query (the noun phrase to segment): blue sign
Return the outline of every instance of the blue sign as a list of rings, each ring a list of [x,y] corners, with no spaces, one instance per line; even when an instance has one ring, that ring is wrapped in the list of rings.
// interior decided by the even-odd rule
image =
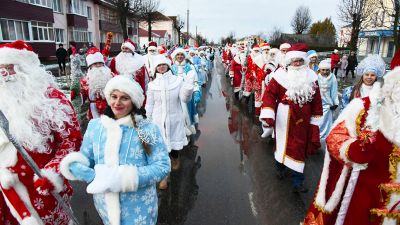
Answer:
[[[391,30],[377,30],[373,31],[361,31],[359,34],[359,38],[376,37],[393,37],[393,31]]]

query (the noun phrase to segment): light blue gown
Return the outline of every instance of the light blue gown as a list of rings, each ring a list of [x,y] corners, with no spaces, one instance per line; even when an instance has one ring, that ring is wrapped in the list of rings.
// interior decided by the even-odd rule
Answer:
[[[321,140],[325,140],[330,130],[333,123],[333,112],[335,112],[329,108],[335,105],[338,106],[339,102],[337,90],[338,86],[337,81],[335,75],[331,73],[328,77],[325,77],[320,74],[318,74],[318,81],[320,89],[321,96],[323,109],[323,117],[321,121],[320,128],[320,138]]]
[[[138,123],[138,128],[131,127],[126,125],[118,125],[122,130],[122,137],[119,150],[119,165],[132,165],[137,167],[137,173],[139,178],[138,188],[136,192],[119,192],[119,208],[116,212],[120,211],[120,225],[152,225],[156,224],[158,212],[158,203],[156,183],[162,180],[170,171],[170,161],[167,149],[159,130],[157,126],[148,120],[143,120]],[[93,168],[96,164],[105,164],[105,146],[107,139],[107,130],[99,117],[90,121],[81,146],[80,153],[86,157],[90,163],[89,168]],[[110,225],[117,223],[110,221],[106,194],[93,194],[95,206],[104,224]],[[80,180],[90,182],[92,178],[88,178],[88,170],[73,168],[76,164],[72,163],[70,167],[71,173]],[[151,155],[147,155],[139,138],[138,132],[150,142]]]

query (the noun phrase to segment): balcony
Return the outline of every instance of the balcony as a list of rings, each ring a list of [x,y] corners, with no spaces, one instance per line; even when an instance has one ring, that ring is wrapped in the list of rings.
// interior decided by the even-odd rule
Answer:
[[[101,31],[110,32],[119,33],[121,32],[121,28],[119,24],[114,24],[103,20],[99,20],[99,28]]]
[[[3,0],[1,1],[2,3],[0,9],[0,14],[2,18],[30,21],[31,20],[46,22],[50,23],[54,23],[53,10],[50,8],[43,7],[30,4],[26,3],[19,2],[14,0]]]
[[[67,25],[73,27],[84,28],[88,28],[88,22],[86,17],[74,14],[67,14]]]

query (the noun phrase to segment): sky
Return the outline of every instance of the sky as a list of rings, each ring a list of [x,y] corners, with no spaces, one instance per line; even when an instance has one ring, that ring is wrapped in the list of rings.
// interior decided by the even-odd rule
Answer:
[[[290,22],[297,8],[301,5],[309,7],[311,13],[312,21],[314,22],[325,19],[327,17],[331,17],[338,31],[343,24],[338,20],[337,11],[339,0],[160,0],[160,9],[162,13],[168,16],[174,16],[178,15],[186,22],[186,15],[188,6],[190,14],[189,17],[190,32],[194,34],[196,30],[210,41],[218,42],[220,38],[226,36],[233,30],[237,38],[239,38],[254,34],[264,33],[268,36],[276,26],[286,33],[292,33]],[[186,32],[186,23],[183,31]]]

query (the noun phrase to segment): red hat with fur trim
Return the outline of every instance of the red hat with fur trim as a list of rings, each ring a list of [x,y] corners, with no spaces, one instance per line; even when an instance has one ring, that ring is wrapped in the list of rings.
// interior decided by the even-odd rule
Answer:
[[[0,45],[0,64],[21,64],[38,66],[40,65],[40,61],[37,54],[33,52],[33,48],[28,44],[23,41],[19,40],[16,41],[11,43],[9,43]]]
[[[101,54],[100,50],[95,47],[93,47],[89,49],[86,54],[86,59],[87,65],[89,68],[92,64],[97,63],[105,63],[104,58],[105,57]]]
[[[267,43],[263,43],[261,46],[261,50],[271,49],[270,45]]]
[[[128,38],[129,39],[125,39],[124,43],[122,43],[121,48],[122,51],[122,47],[125,47],[129,49],[133,52],[136,50],[136,45],[133,41]]]
[[[304,59],[305,62],[308,58],[307,57],[307,52],[309,49],[308,45],[304,43],[295,43],[297,44],[293,44],[288,50],[288,51],[285,56],[285,61],[287,65],[289,65],[293,59],[300,58]]]
[[[260,51],[260,46],[257,44],[255,44],[252,48],[253,51]]]
[[[157,43],[153,41],[152,41],[148,43],[148,50],[157,50]]]

